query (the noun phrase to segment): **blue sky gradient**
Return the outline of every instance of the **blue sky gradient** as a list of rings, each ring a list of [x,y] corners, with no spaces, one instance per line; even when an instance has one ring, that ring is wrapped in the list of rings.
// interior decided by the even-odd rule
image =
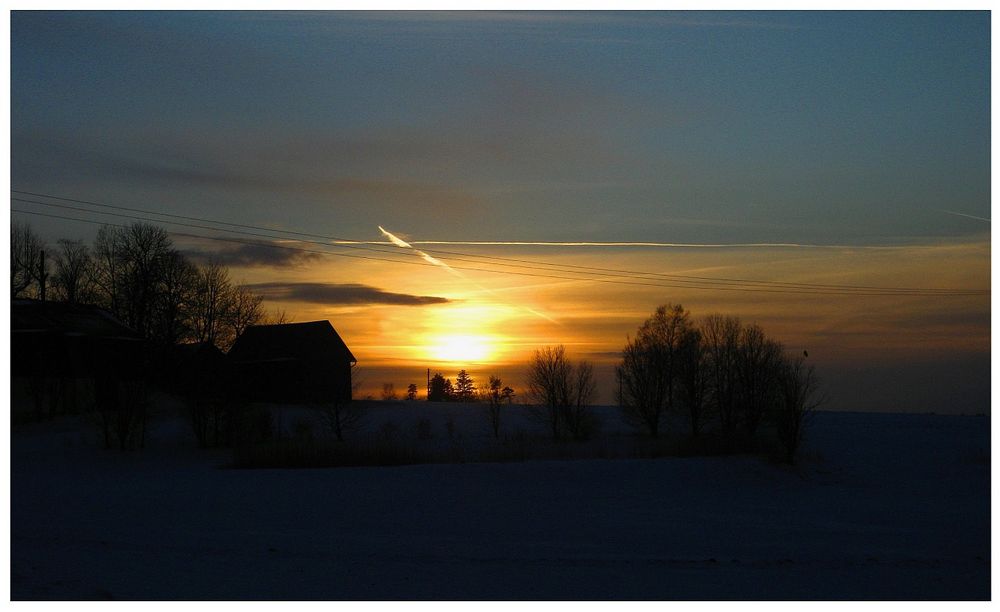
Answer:
[[[15,187],[227,216],[236,207],[253,222],[325,229],[358,238],[378,238],[376,224],[392,224],[413,236],[442,239],[611,240],[746,242],[894,243],[981,232],[984,224],[943,213],[943,209],[989,218],[989,13],[185,13],[13,13],[12,18],[12,181]]]

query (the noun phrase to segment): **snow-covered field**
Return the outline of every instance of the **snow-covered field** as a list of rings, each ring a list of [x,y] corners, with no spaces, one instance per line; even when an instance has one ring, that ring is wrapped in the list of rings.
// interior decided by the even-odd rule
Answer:
[[[813,422],[802,465],[793,469],[754,457],[589,460],[294,470],[220,470],[230,457],[226,451],[197,451],[183,422],[161,417],[144,451],[123,453],[98,449],[94,432],[72,420],[15,428],[11,442],[11,586],[13,599],[984,599],[989,598],[989,418],[981,417],[820,412]],[[406,434],[424,416],[432,419],[434,440],[444,440],[449,412],[464,445],[486,437],[485,420],[473,407],[403,403],[373,409],[366,421],[371,432],[392,421]],[[602,411],[605,437],[626,432],[609,409]]]

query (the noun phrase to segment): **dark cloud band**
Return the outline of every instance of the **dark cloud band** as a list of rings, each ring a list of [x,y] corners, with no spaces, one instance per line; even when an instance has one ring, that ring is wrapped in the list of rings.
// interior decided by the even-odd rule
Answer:
[[[285,283],[279,282],[248,284],[250,289],[262,295],[267,299],[278,301],[293,301],[326,304],[381,304],[411,306],[417,306],[449,303],[447,297],[425,296],[388,292],[368,285],[300,282]]]
[[[212,251],[192,250],[186,250],[185,254],[193,260],[200,263],[211,261],[227,266],[236,267],[289,267],[299,265],[319,259],[322,255],[303,251],[277,247],[269,242],[262,242],[243,244]]]

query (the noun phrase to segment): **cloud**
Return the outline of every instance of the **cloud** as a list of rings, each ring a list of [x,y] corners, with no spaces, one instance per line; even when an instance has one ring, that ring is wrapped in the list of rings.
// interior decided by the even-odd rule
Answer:
[[[350,305],[363,304],[380,304],[410,306],[418,306],[449,303],[450,299],[434,296],[423,296],[388,292],[371,286],[360,284],[346,284],[307,282],[294,282],[288,283],[270,282],[247,285],[249,289],[259,293],[267,299],[275,301],[293,301],[326,304]]]
[[[213,261],[225,266],[238,267],[294,267],[310,263],[321,258],[321,254],[286,248],[277,243],[262,241],[249,242],[225,246],[220,249],[207,250],[199,249],[184,249],[184,254],[196,262],[203,263]]]

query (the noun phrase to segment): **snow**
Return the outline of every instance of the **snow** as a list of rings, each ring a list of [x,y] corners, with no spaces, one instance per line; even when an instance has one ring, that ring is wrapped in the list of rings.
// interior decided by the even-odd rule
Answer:
[[[843,413],[819,413],[813,421],[801,466],[791,468],[751,456],[414,465],[389,468],[224,470],[227,451],[198,451],[182,421],[162,415],[142,452],[103,451],[94,430],[71,419],[18,428],[12,433],[11,586],[13,599],[751,599],[989,599],[989,417]],[[431,418],[436,444],[447,440],[444,423],[450,412],[463,445],[488,441],[488,427],[478,407],[401,402],[371,408],[365,422],[371,432],[390,419],[409,437],[418,418]],[[610,408],[601,410],[604,437],[625,436],[627,431]],[[522,418],[511,418],[508,427],[541,428]]]

